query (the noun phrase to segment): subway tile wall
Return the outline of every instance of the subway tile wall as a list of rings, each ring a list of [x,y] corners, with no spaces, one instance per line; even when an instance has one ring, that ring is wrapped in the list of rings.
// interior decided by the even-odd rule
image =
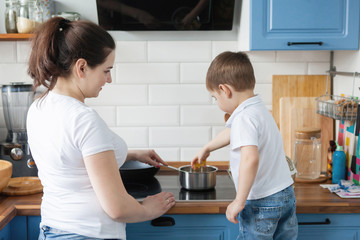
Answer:
[[[205,78],[208,67],[213,58],[223,51],[237,51],[237,41],[119,41],[117,43],[115,65],[112,71],[113,82],[104,87],[98,98],[85,100],[87,104],[91,106],[101,115],[112,130],[125,139],[129,148],[137,149],[144,148],[154,148],[166,161],[190,161],[201,147],[219,133],[224,127],[224,113],[220,111],[205,88]],[[257,83],[254,91],[261,96],[266,106],[271,110],[272,92],[272,74],[323,74],[329,69],[330,51],[260,51],[248,53],[254,67]],[[13,42],[0,42],[0,84],[7,84],[11,82],[23,82],[32,83],[26,72],[30,48],[29,42],[23,41]],[[213,160],[219,161],[228,160],[228,148],[216,150],[208,159]],[[7,133],[3,114],[0,108],[0,139],[5,139]]]

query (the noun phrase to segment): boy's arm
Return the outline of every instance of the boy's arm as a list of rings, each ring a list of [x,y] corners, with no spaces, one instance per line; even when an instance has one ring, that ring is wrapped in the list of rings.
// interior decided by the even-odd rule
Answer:
[[[239,170],[238,188],[235,200],[227,207],[226,216],[229,221],[236,224],[238,221],[237,216],[242,210],[245,206],[246,201],[250,191],[255,179],[258,168],[259,162],[259,157],[258,150],[257,146],[245,146],[241,148],[241,160]]]
[[[208,149],[209,152],[211,152],[220,148],[221,148],[230,144],[230,128],[225,128],[224,130],[220,132],[217,136],[205,145],[204,148]]]
[[[218,134],[218,135],[205,145],[203,147],[196,155],[192,161],[191,162],[192,167],[196,162],[202,163],[200,162],[204,161],[210,154],[210,152],[211,152],[218,149],[223,147],[229,145],[230,141],[230,128],[225,128],[225,129]]]

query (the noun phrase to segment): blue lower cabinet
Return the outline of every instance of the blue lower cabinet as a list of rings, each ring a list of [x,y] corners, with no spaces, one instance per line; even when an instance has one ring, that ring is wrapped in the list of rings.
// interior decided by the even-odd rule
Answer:
[[[332,240],[360,240],[360,214],[297,214],[299,225],[299,233],[298,240],[317,240],[321,239]]]
[[[28,236],[28,240],[38,240],[40,230],[39,225],[40,225],[41,217],[39,216],[28,216],[27,219],[27,224]]]
[[[39,232],[40,216],[17,216],[12,219],[10,223],[5,226],[0,232],[0,240],[37,240],[39,236]]]
[[[149,240],[190,240],[194,239],[199,240],[233,240],[237,238],[238,232],[238,225],[230,222],[226,219],[225,214],[203,214],[201,215],[165,215],[159,218],[150,221],[138,223],[127,224],[126,231],[128,240],[140,240],[144,239]]]
[[[10,239],[10,225],[6,225],[0,232],[0,240],[6,240]]]

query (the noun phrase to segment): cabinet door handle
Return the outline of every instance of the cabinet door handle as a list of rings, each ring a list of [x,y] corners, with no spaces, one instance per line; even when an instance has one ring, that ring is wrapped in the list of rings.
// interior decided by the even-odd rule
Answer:
[[[331,223],[330,219],[326,218],[324,222],[299,222],[298,225],[327,225],[331,224]]]
[[[175,224],[175,220],[171,217],[161,217],[157,218],[151,221],[151,225],[157,227],[161,227],[174,226]]]
[[[322,46],[323,44],[323,42],[321,41],[317,42],[288,42],[287,44],[288,46],[297,45],[317,45]]]

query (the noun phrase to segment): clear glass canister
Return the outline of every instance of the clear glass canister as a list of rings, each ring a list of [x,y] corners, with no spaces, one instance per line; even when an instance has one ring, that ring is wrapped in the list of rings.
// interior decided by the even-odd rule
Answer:
[[[321,130],[317,128],[304,128],[295,131],[294,154],[294,161],[297,171],[296,178],[307,179],[316,179],[320,177],[321,167]]]
[[[20,0],[20,5],[19,16],[17,19],[17,29],[19,33],[29,33],[33,32],[36,26],[43,22],[43,11],[39,0]]]
[[[34,22],[34,27],[36,27],[43,22],[43,14],[44,14],[40,0],[28,0],[29,10],[29,19]]]
[[[9,33],[18,33],[16,24],[17,18],[19,14],[19,1],[17,0],[6,0],[5,3],[6,8],[5,11],[5,24],[6,32]]]

